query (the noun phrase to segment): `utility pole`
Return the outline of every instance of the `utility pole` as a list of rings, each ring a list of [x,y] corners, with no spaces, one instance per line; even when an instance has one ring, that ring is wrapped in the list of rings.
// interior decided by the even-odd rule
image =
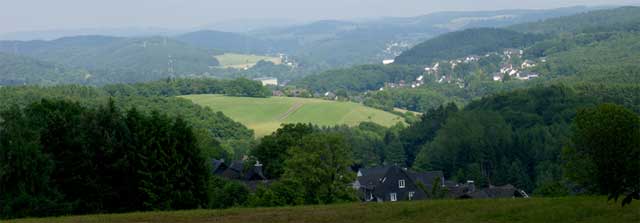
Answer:
[[[168,55],[168,73],[173,77],[175,71],[174,68],[174,62],[171,55]]]

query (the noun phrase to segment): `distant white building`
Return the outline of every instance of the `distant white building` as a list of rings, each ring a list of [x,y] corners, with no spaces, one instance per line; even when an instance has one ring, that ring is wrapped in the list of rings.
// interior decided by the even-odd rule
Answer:
[[[265,77],[261,78],[257,78],[252,80],[260,81],[261,82],[263,86],[274,85],[272,86],[277,86],[278,84],[278,80],[277,78],[269,77]]]
[[[392,64],[396,61],[393,59],[389,59],[387,60],[383,60],[383,65],[387,65]]]
[[[476,55],[470,55],[472,56],[467,56],[464,61],[466,63],[475,62],[480,60],[480,57]]]
[[[521,68],[524,69],[534,67],[536,66],[535,62],[534,62],[530,60],[526,60],[521,64]]]
[[[499,74],[495,74],[493,77],[493,80],[496,81],[502,81],[502,77],[500,73]]]

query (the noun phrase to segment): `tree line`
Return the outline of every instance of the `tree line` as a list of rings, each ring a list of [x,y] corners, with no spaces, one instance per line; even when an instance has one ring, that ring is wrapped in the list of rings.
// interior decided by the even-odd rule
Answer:
[[[172,118],[158,112],[142,112],[134,108],[122,112],[113,101],[95,108],[83,106],[76,102],[44,99],[24,107],[13,107],[2,112],[0,117],[0,161],[3,170],[0,176],[0,188],[3,193],[0,198],[0,212],[3,217],[44,216],[70,214],[104,213],[149,210],[189,209],[206,207],[207,202],[206,189],[209,172],[203,154],[204,150],[197,140],[193,127],[182,118]]]

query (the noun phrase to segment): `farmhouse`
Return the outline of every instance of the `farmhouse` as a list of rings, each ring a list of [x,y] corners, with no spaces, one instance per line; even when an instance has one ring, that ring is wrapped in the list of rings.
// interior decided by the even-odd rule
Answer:
[[[387,65],[392,64],[396,61],[393,59],[389,59],[387,60],[383,60],[383,65]]]
[[[357,179],[353,184],[353,188],[359,191],[362,200],[368,202],[389,202],[412,200],[420,200],[427,199],[428,195],[424,191],[418,184],[422,184],[427,188],[431,188],[434,184],[439,185],[443,185],[443,175],[441,171],[428,172],[420,173],[407,170],[394,165],[390,166],[377,167],[366,169],[360,169],[357,173]]]
[[[228,166],[223,159],[220,160],[214,159],[211,162],[213,174],[230,180],[234,180],[239,181],[247,185],[250,189],[255,190],[259,184],[267,184],[269,183],[268,179],[264,176],[262,169],[262,164],[258,161],[252,166],[245,168],[245,161],[234,161]]]
[[[253,80],[261,82],[263,86],[269,86],[267,85],[277,86],[278,84],[278,80],[277,78],[269,77],[263,77],[261,78],[257,78],[253,79]]]

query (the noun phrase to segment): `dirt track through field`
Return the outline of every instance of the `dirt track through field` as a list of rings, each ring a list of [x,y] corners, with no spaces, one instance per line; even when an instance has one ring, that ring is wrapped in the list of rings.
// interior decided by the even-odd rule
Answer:
[[[305,103],[298,102],[291,106],[288,111],[281,115],[278,119],[278,121],[282,121],[301,108],[304,104]]]

